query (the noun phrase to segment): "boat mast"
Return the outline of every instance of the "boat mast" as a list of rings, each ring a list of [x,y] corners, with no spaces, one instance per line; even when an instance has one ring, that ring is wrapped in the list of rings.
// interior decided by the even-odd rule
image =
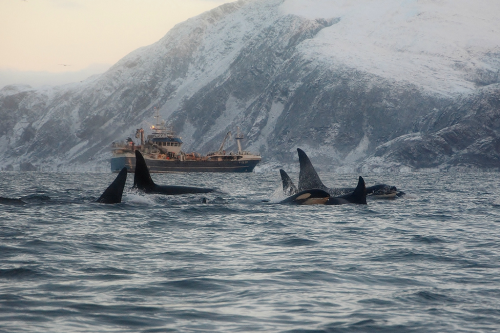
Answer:
[[[237,142],[238,148],[238,154],[242,155],[241,140],[244,138],[242,132],[241,134],[240,129],[241,128],[237,127],[237,136],[236,134],[235,138]]]
[[[154,107],[155,113],[154,117],[156,120],[156,124],[159,124],[160,123],[159,120],[160,119],[159,110],[157,107]]]

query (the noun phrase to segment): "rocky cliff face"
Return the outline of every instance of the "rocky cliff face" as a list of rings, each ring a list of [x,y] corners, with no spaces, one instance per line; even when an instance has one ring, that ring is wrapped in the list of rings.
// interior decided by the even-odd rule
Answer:
[[[500,12],[500,4],[495,0],[482,0],[473,4],[464,0],[445,0],[438,2],[390,0],[381,3],[375,0],[353,2],[345,0],[242,0],[227,4],[178,25],[157,43],[132,52],[103,74],[75,84],[36,90],[23,86],[8,86],[0,90],[0,168],[29,162],[36,166],[49,167],[76,165],[84,167],[108,163],[111,142],[129,137],[140,127],[149,127],[155,106],[183,138],[185,151],[206,152],[217,148],[226,132],[239,126],[246,137],[246,149],[261,152],[264,162],[289,163],[296,159],[296,148],[301,147],[320,164],[330,169],[359,170],[388,170],[461,167],[500,168],[500,24],[494,13]]]

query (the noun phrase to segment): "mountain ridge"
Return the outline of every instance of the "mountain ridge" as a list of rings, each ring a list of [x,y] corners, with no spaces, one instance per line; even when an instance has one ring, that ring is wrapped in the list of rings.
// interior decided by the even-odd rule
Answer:
[[[116,63],[105,73],[74,84],[34,90],[19,86],[7,86],[0,90],[0,152],[3,156],[0,167],[28,162],[41,167],[72,165],[88,166],[105,164],[110,155],[110,142],[124,139],[152,121],[153,107],[158,107],[162,117],[168,120],[184,139],[185,149],[206,152],[217,148],[226,132],[239,126],[247,139],[247,150],[260,151],[267,162],[278,164],[296,161],[295,148],[302,147],[321,164],[344,170],[394,170],[428,168],[448,169],[455,167],[498,168],[500,156],[498,113],[500,84],[500,40],[488,31],[477,41],[465,41],[483,28],[484,23],[463,38],[456,32],[435,51],[429,45],[430,27],[414,25],[428,23],[442,28],[434,34],[440,38],[454,28],[462,31],[482,20],[491,19],[491,10],[479,10],[487,5],[499,6],[490,0],[479,1],[473,17],[466,21],[453,20],[454,15],[466,15],[463,9],[452,9],[449,24],[440,22],[446,14],[443,10],[454,4],[450,0],[439,2],[391,0],[375,8],[377,1],[365,0],[358,4],[337,0],[242,0],[226,4],[177,25],[157,42],[134,51]],[[487,29],[500,31],[500,24],[495,21]],[[401,34],[391,31],[395,27],[403,27]],[[467,54],[468,58],[457,64],[457,59]],[[400,42],[411,35],[414,42]],[[468,49],[470,43],[478,47]]]

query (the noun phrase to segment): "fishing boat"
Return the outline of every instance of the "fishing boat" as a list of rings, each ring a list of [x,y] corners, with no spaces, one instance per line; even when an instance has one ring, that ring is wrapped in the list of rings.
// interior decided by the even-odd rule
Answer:
[[[127,167],[128,172],[135,172],[135,150],[139,150],[142,154],[151,173],[184,172],[252,172],[257,164],[261,161],[261,155],[242,150],[241,143],[244,137],[240,132],[239,127],[235,137],[237,144],[238,152],[225,152],[224,147],[227,140],[233,135],[229,131],[224,138],[218,150],[204,155],[195,152],[187,153],[183,152],[181,148],[183,143],[180,137],[175,134],[171,127],[167,127],[165,122],[160,120],[158,112],[155,116],[157,124],[151,127],[152,133],[145,138],[144,130],[141,128],[136,131],[135,139],[140,139],[140,144],[136,144],[132,138],[128,138],[125,142],[112,142],[111,171],[116,173],[120,171],[123,167]]]

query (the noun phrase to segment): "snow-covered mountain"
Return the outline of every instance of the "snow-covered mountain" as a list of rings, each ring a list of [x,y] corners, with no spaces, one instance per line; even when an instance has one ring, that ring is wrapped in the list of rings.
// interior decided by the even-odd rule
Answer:
[[[296,148],[301,147],[319,164],[334,170],[389,170],[460,167],[500,168],[500,2],[495,0],[241,0],[219,7],[178,25],[157,43],[132,52],[103,74],[74,84],[35,90],[25,86],[6,86],[0,92],[0,168],[29,162],[36,166],[49,167],[75,165],[84,167],[108,163],[111,142],[124,139],[135,133],[135,129],[153,123],[154,106],[159,108],[161,116],[171,122],[184,141],[184,150],[204,152],[216,149],[227,131],[239,127],[246,136],[245,148],[262,153],[264,163],[289,163],[296,160]]]

